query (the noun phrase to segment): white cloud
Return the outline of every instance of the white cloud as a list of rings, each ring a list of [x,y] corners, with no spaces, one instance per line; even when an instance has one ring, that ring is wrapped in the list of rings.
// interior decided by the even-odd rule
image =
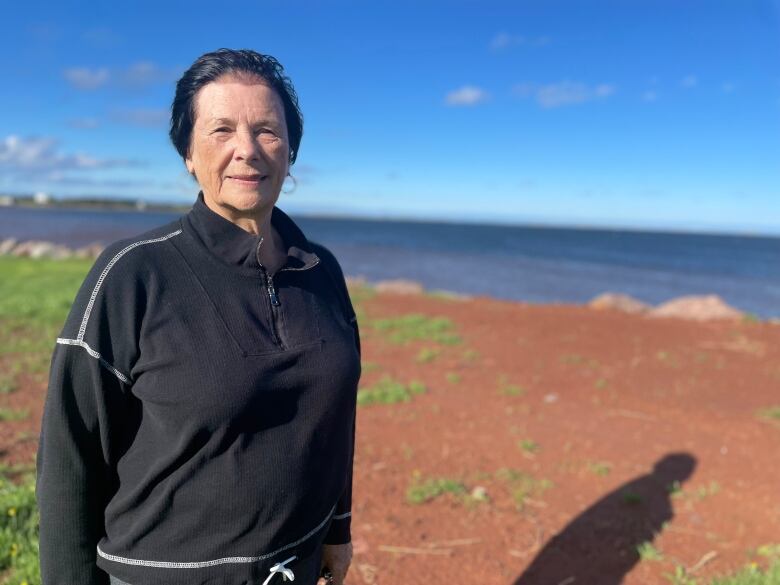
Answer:
[[[512,47],[524,45],[529,46],[543,46],[549,44],[550,40],[549,37],[544,36],[534,37],[527,37],[523,35],[515,35],[504,32],[498,32],[493,38],[490,43],[490,49],[497,51]]]
[[[111,114],[111,118],[118,122],[135,126],[157,128],[166,126],[170,118],[170,111],[166,109],[131,109],[129,110],[117,110]]]
[[[522,83],[514,86],[513,93],[517,96],[522,98],[533,97],[542,108],[553,108],[584,103],[590,101],[604,99],[614,94],[617,89],[615,85],[604,83],[592,86],[580,82],[562,81],[557,83],[545,84]]]
[[[94,129],[100,126],[100,120],[96,118],[88,117],[83,117],[79,118],[75,118],[68,121],[69,126],[79,129]]]
[[[454,106],[473,106],[486,101],[489,99],[489,94],[482,89],[474,86],[463,86],[463,87],[448,93],[445,99],[447,105]]]
[[[84,90],[94,90],[107,84],[110,78],[110,74],[108,68],[102,68],[92,69],[85,67],[75,67],[63,70],[63,75],[70,84],[77,89]]]
[[[57,140],[51,137],[38,137],[22,138],[11,134],[0,141],[0,169],[10,174],[38,176],[42,173],[56,173],[61,171],[84,170],[92,170],[106,168],[136,166],[138,163],[125,159],[99,159],[82,153],[66,154],[59,152]]]
[[[74,67],[65,69],[62,74],[70,84],[77,89],[84,90],[94,90],[106,86],[118,86],[124,88],[140,89],[157,84],[173,83],[182,74],[179,69],[162,67],[152,62],[140,61],[123,68],[110,69],[105,67],[96,68],[82,67]]]
[[[691,89],[697,86],[699,82],[698,77],[694,75],[688,75],[682,79],[680,83],[682,87],[687,89]]]

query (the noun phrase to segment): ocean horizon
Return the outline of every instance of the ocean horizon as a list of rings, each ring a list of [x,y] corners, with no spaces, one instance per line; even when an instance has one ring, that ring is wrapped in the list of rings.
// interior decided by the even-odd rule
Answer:
[[[717,234],[693,232],[531,225],[341,217],[291,213],[308,237],[332,249],[347,275],[372,281],[401,278],[418,281],[427,288],[471,295],[485,295],[508,300],[548,303],[584,303],[604,292],[625,293],[652,305],[689,294],[717,294],[735,308],[765,318],[780,316],[780,237],[751,234]],[[135,235],[178,218],[180,213],[147,211],[62,208],[0,207],[0,239],[44,240],[76,247],[98,242],[104,244]]]

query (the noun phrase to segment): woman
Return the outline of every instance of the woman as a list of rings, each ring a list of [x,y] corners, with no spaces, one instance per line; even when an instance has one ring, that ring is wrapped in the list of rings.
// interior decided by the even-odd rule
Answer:
[[[302,119],[292,85],[275,59],[254,52],[223,49],[200,57],[179,79],[172,108],[170,137],[202,189],[192,210],[176,222],[109,247],[97,261],[78,294],[54,352],[39,449],[37,493],[41,512],[40,549],[43,585],[131,584],[136,585],[265,585],[294,579],[303,585],[315,583],[321,571],[341,585],[351,558],[350,515],[356,393],[360,369],[357,323],[338,263],[326,249],[308,241],[289,217],[275,207],[283,183],[296,157],[302,133]]]

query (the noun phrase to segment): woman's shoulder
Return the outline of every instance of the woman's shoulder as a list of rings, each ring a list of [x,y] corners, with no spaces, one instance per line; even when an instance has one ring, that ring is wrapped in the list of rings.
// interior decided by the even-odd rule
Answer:
[[[109,270],[120,264],[126,267],[148,265],[149,261],[154,259],[161,251],[168,248],[162,244],[182,234],[181,221],[178,219],[163,225],[152,229],[132,237],[118,240],[107,246],[95,261],[92,271],[108,269]]]

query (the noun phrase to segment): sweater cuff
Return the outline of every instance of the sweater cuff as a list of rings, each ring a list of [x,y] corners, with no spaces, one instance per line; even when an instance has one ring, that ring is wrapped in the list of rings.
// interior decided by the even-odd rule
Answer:
[[[326,544],[338,545],[336,544],[346,544],[351,542],[351,512],[334,515],[332,522],[323,542]]]

